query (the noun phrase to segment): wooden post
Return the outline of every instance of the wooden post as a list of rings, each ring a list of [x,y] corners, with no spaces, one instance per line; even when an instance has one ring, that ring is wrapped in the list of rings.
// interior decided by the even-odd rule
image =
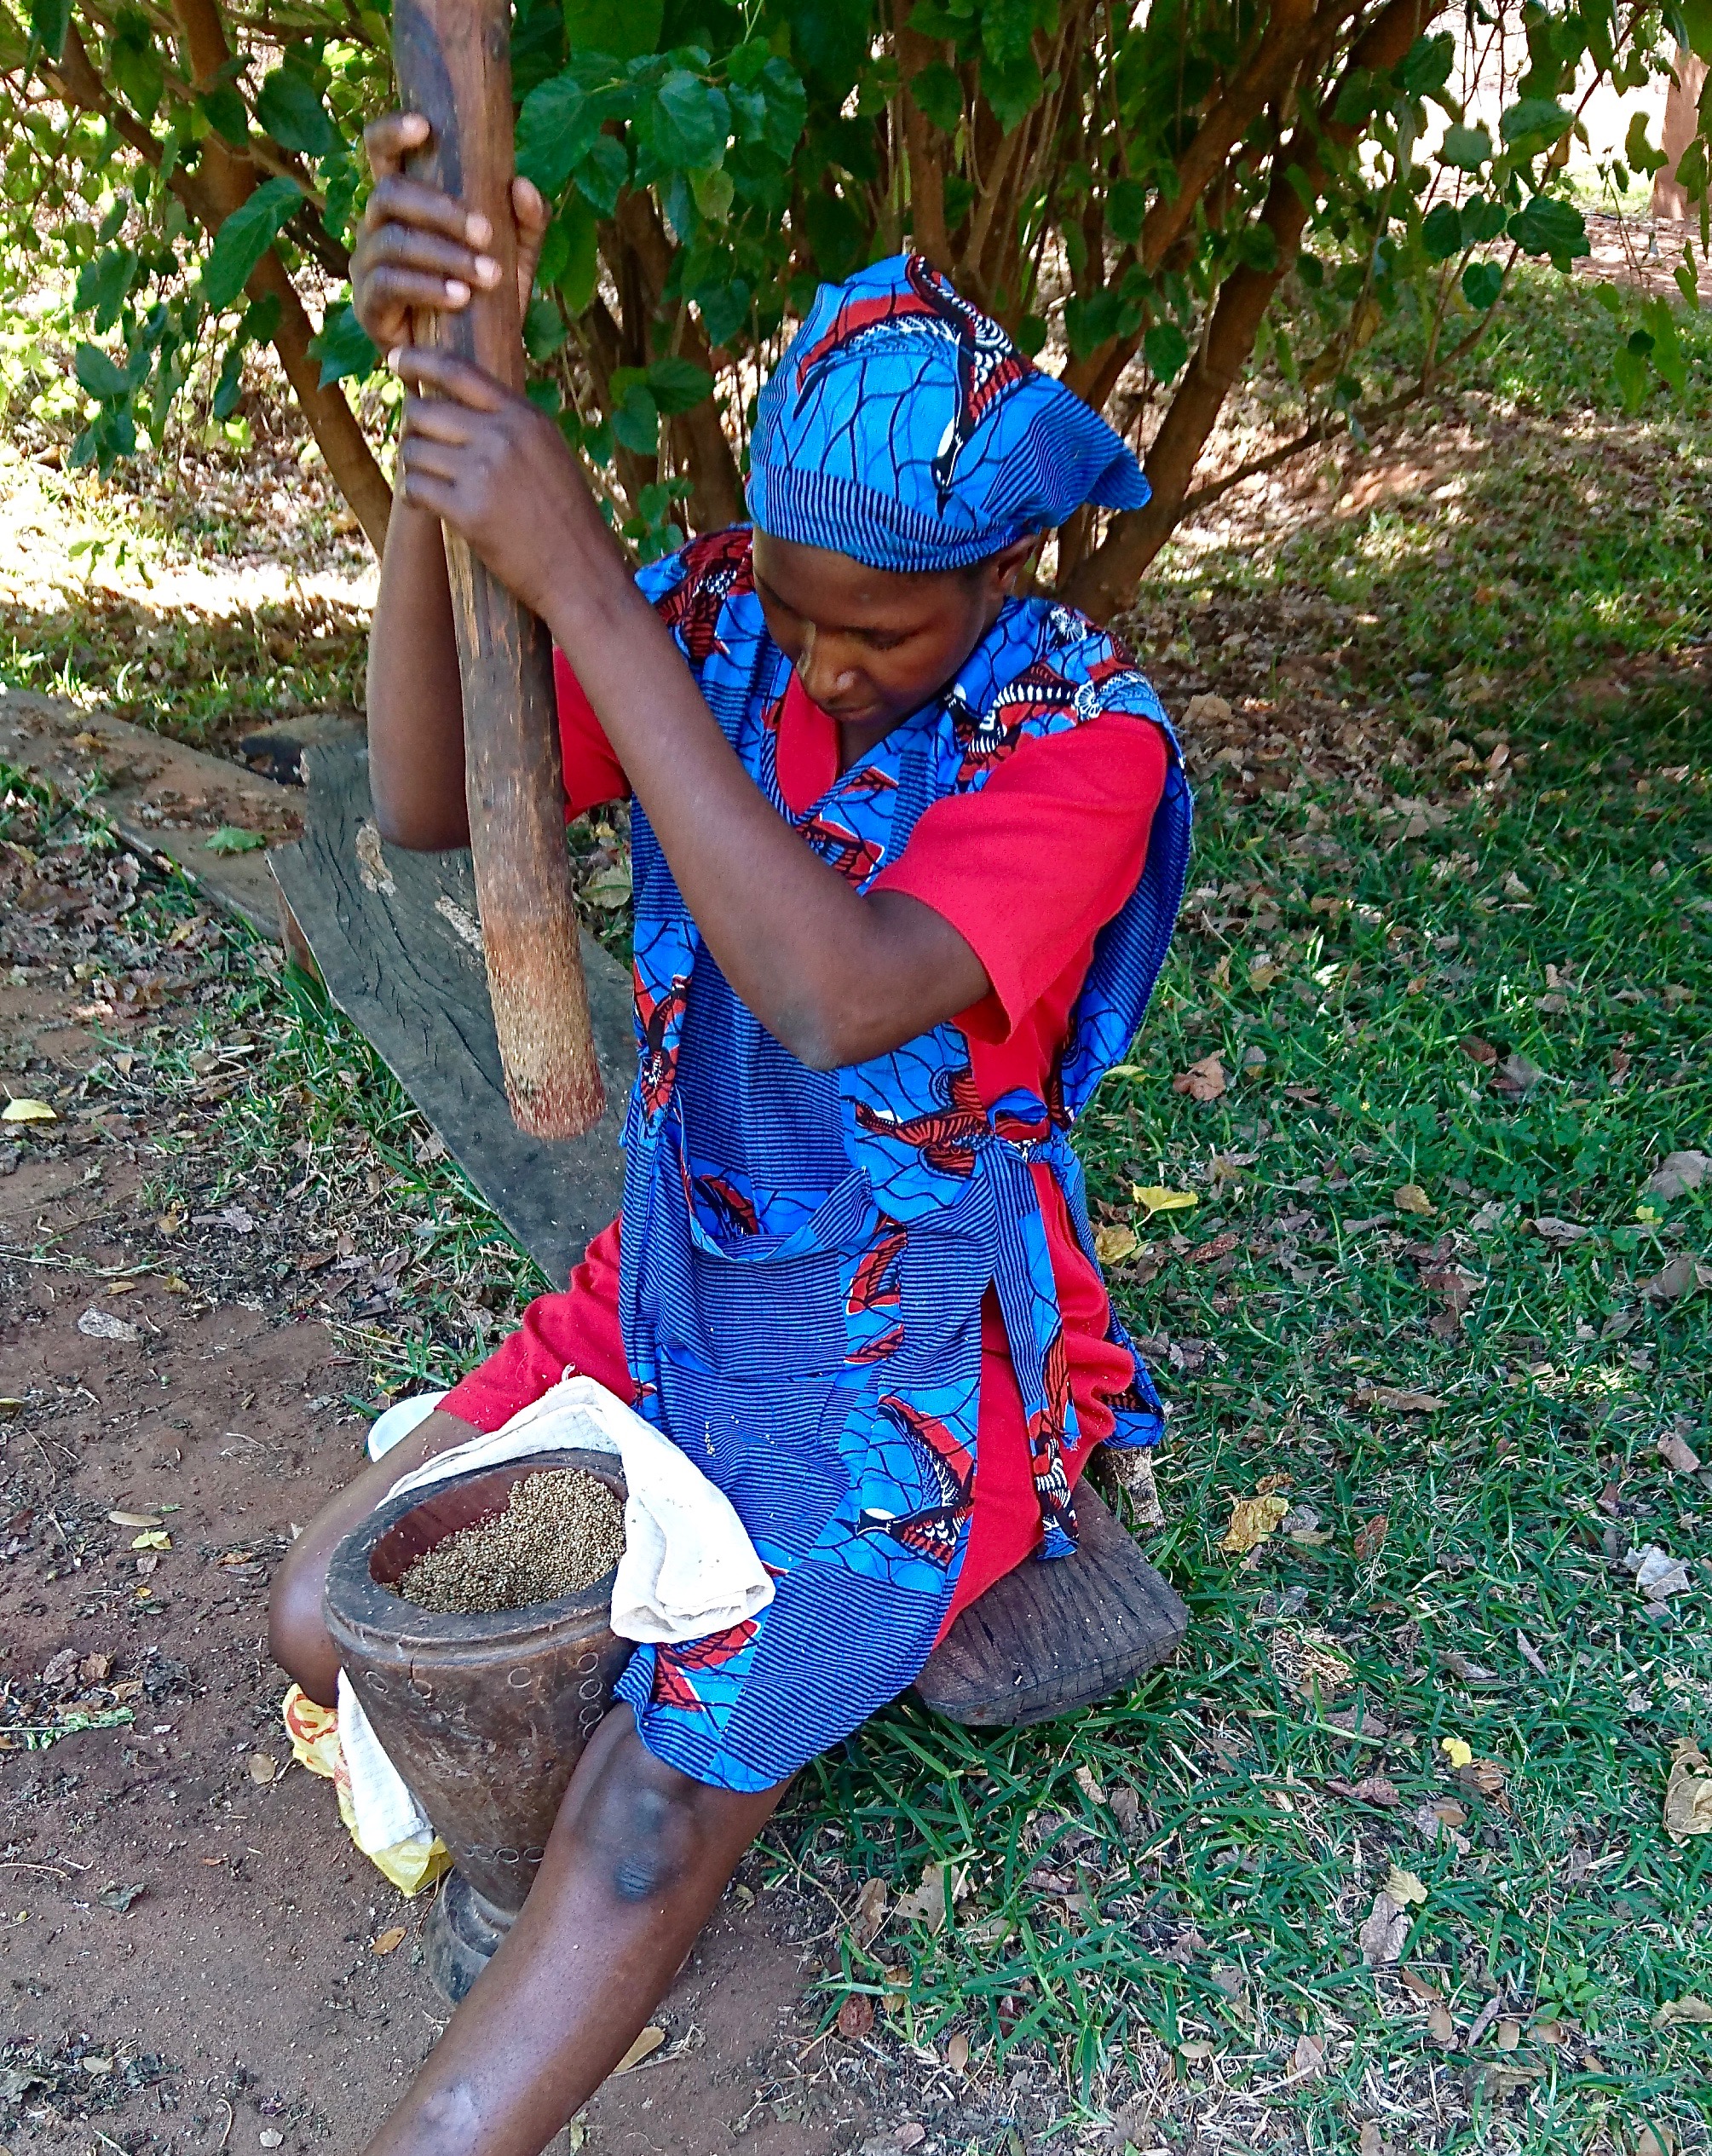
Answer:
[[[448,529],[445,539],[459,649],[466,729],[466,781],[474,868],[489,989],[511,1111],[520,1128],[542,1137],[578,1137],[593,1127],[603,1110],[603,1092],[595,1054],[564,833],[564,790],[548,631]],[[525,381],[510,189],[514,170],[509,0],[395,0],[394,61],[402,105],[429,119],[433,136],[415,169],[489,220],[499,284],[458,314],[436,317],[435,340],[517,390]]]

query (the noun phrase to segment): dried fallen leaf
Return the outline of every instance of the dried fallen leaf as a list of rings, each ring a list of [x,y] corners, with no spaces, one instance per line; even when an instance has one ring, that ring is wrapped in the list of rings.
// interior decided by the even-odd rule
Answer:
[[[1653,2027],[1663,2030],[1679,2024],[1703,2025],[1712,2024],[1712,2003],[1696,1995],[1690,1994],[1663,2004],[1653,2016]]]
[[[623,2074],[635,2068],[658,2050],[666,2041],[666,2031],[656,2025],[649,2025],[643,2029],[613,2071],[614,2076]]]
[[[109,1523],[118,1526],[138,1529],[157,1529],[162,1525],[161,1519],[157,1516],[115,1509],[106,1515]]]
[[[881,1877],[872,1877],[865,1882],[859,1894],[850,1929],[855,1944],[865,1947],[871,1944],[884,1923],[889,1895],[888,1883]]]
[[[1419,1217],[1430,1217],[1436,1213],[1437,1208],[1424,1188],[1416,1183],[1408,1182],[1397,1188],[1392,1194],[1392,1204],[1398,1211]]]
[[[1392,1964],[1399,1957],[1410,1924],[1407,1911],[1383,1890],[1376,1893],[1369,1915],[1361,1928],[1357,1940],[1365,1963],[1371,1968]]]
[[[1172,1081],[1173,1090],[1204,1104],[1218,1099],[1228,1090],[1229,1081],[1219,1053],[1216,1052],[1194,1064]]]
[[[960,2076],[966,2072],[970,2055],[970,2042],[966,2034],[960,2031],[953,2033],[946,2045],[946,2064],[949,2070]]]
[[[1592,1228],[1553,1216],[1541,1216],[1531,1220],[1529,1225],[1552,1248],[1565,1248],[1580,1242],[1595,1232]]]
[[[1327,1778],[1324,1785],[1329,1791],[1348,1801],[1375,1804],[1392,1809],[1401,1803],[1400,1793],[1386,1776],[1368,1775],[1354,1784],[1334,1778]]]
[[[899,1897],[895,1906],[898,1916],[905,1920],[922,1922],[935,1934],[943,1928],[946,1921],[948,1896],[954,1903],[963,1892],[964,1870],[940,1862],[926,1866],[918,1888]]]
[[[1373,1518],[1365,1523],[1354,1537],[1353,1552],[1357,1560],[1364,1562],[1377,1555],[1383,1548],[1388,1531],[1388,1516],[1381,1514]]]
[[[1393,1864],[1390,1867],[1383,1890],[1389,1898],[1400,1907],[1423,1905],[1427,1898],[1426,1887],[1415,1874]]]
[[[1455,2021],[1449,2009],[1441,2001],[1434,2003],[1429,2013],[1427,2026],[1429,2037],[1437,2044],[1447,2047],[1454,2042],[1456,2034]]]
[[[1213,693],[1202,692],[1190,698],[1184,713],[1183,724],[1185,731],[1191,735],[1202,726],[1227,726],[1233,717],[1233,708],[1227,700]]]
[[[1463,1037],[1460,1044],[1463,1052],[1477,1064],[1484,1066],[1495,1066],[1498,1059],[1498,1052],[1495,1046],[1483,1037],[1473,1034]]]
[[[1102,1265],[1121,1264],[1139,1248],[1139,1238],[1133,1228],[1121,1225],[1105,1225],[1096,1231],[1094,1241],[1097,1257]]]
[[[1692,1578],[1686,1563],[1675,1559],[1655,1543],[1629,1551],[1623,1559],[1625,1568],[1634,1575],[1636,1587],[1647,1601],[1658,1602],[1687,1591]]]
[[[264,833],[235,825],[223,825],[217,829],[204,842],[205,850],[223,855],[237,854],[264,847],[268,842]]]
[[[1666,1832],[1675,1842],[1712,1832],[1712,1765],[1695,1744],[1685,1738],[1672,1744],[1672,1760],[1663,1799],[1663,1822]]]
[[[1231,1500],[1231,1519],[1225,1533],[1217,1546],[1226,1554],[1242,1555],[1271,1536],[1290,1508],[1288,1497],[1276,1494]]]
[[[849,1993],[839,2007],[836,2024],[839,2034],[847,2041],[858,2042],[873,2031],[875,2017],[873,1997],[865,1993]]]
[[[404,1942],[407,1935],[406,1928],[402,1926],[393,1926],[382,1932],[372,1940],[372,1950],[378,1956],[388,1956]]]
[[[1184,2059],[1196,2062],[1202,2061],[1213,2055],[1214,2047],[1211,2042],[1202,2039],[1190,2039],[1179,2045],[1179,2054]]]
[[[1666,2128],[1656,2128],[1649,2123],[1643,2123],[1637,2130],[1634,2143],[1634,2156],[1675,2156],[1675,2145],[1674,2137]]]
[[[1446,1404],[1441,1397],[1424,1392],[1362,1383],[1358,1386],[1353,1402],[1358,1409],[1369,1409],[1378,1408],[1400,1413],[1427,1414],[1439,1410]]]
[[[1660,1436],[1656,1445],[1658,1454],[1673,1473],[1691,1473],[1698,1471],[1701,1464],[1699,1456],[1676,1432],[1671,1430]]]
[[[1107,1801],[1107,1795],[1091,1767],[1085,1763],[1076,1767],[1075,1778],[1079,1787],[1092,1801],[1104,1806]]]
[[[259,1785],[266,1785],[275,1779],[279,1770],[277,1761],[270,1755],[258,1752],[250,1755],[246,1764],[251,1779]]]
[[[1506,2017],[1497,2021],[1494,2033],[1495,2041],[1501,2052],[1513,2052],[1519,2047],[1522,2032],[1519,2025],[1515,2020]]]
[[[1382,2133],[1377,2121],[1369,2120],[1362,2123],[1358,2140],[1359,2156],[1381,2156],[1384,2146]]]
[[[925,2129],[919,2122],[910,2121],[898,2127],[895,2136],[897,2147],[902,2151],[907,2151],[918,2146],[925,2137]]]
[[[135,1551],[169,1551],[172,1548],[170,1534],[157,1528],[139,1534],[133,1538],[130,1547]]]
[[[1692,1253],[1684,1251],[1671,1259],[1658,1273],[1641,1283],[1641,1293],[1650,1300],[1661,1306],[1676,1302],[1699,1288],[1712,1285],[1712,1266],[1697,1259]]]
[[[1133,1202],[1144,1208],[1149,1216],[1158,1212],[1170,1212],[1193,1208],[1200,1202],[1196,1193],[1163,1187],[1133,1185],[1131,1193]]]
[[[1537,1087],[1545,1075],[1544,1071],[1525,1055],[1515,1052],[1497,1065],[1491,1080],[1491,1090],[1502,1098],[1512,1100],[1524,1099]]]
[[[1323,2038],[1305,2032],[1297,2040],[1293,2055],[1293,2073],[1296,2078],[1307,2079],[1318,2078],[1324,2071],[1325,2044]]]
[[[1643,1187],[1648,1192],[1669,1201],[1701,1187],[1712,1172],[1712,1156],[1701,1150],[1676,1151],[1667,1156]]]
[[[268,2150],[277,2149],[283,2145],[284,2136],[278,2129],[262,2129],[258,2134],[258,2144],[262,2148]]]
[[[4,1110],[0,1111],[0,1121],[9,1123],[51,1122],[58,1120],[57,1112],[48,1104],[33,1098],[15,1098],[9,1099]]]

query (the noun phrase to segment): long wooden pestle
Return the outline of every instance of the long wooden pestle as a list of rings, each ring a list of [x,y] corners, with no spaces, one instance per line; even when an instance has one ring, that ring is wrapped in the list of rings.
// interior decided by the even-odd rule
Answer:
[[[466,731],[466,781],[474,871],[491,1001],[511,1111],[520,1129],[550,1139],[580,1136],[597,1121],[605,1104],[592,1035],[565,837],[564,793],[549,633],[454,533],[444,535],[459,651]],[[436,317],[435,339],[518,390],[525,382],[510,189],[514,170],[509,0],[395,0],[394,61],[402,105],[427,117],[433,134],[414,169],[487,217],[502,276],[492,293],[477,293],[462,313]]]

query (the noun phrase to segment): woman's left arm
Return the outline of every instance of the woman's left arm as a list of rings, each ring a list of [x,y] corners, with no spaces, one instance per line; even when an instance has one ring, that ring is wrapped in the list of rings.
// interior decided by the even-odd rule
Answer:
[[[720,731],[675,643],[636,584],[560,432],[550,418],[469,364],[440,350],[408,347],[394,356],[396,369],[410,388],[399,463],[403,500],[441,517],[546,625],[571,663],[660,840],[691,915],[734,990],[781,1043],[811,1068],[831,1069],[887,1052],[979,1001],[991,987],[983,966],[963,936],[931,908],[900,891],[861,896],[768,804]]]

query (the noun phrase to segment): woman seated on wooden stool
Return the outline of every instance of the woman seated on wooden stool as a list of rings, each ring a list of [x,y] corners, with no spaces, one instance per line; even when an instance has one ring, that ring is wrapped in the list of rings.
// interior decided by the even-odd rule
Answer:
[[[1115,639],[1069,608],[1014,594],[1037,539],[1084,504],[1137,508],[1149,488],[1121,438],[918,257],[891,258],[822,291],[759,401],[747,493],[754,524],[703,537],[632,576],[554,422],[469,363],[408,343],[411,314],[458,308],[498,277],[484,222],[401,172],[428,124],[394,115],[368,132],[378,182],[354,268],[357,314],[409,389],[368,674],[372,784],[382,835],[406,848],[466,842],[462,697],[441,526],[451,527],[552,631],[570,812],[627,795],[632,804],[637,1078],[628,1115],[624,1209],[570,1279],[402,1445],[326,1509],[292,1548],[274,1594],[274,1652],[313,1698],[332,1703],[337,1665],[319,1611],[329,1553],[411,1466],[509,1417],[574,1366],[636,1403],[729,1495],[777,1585],[770,1607],[726,1634],[637,1652],[578,1768],[522,1915],[372,2148],[533,2156],[627,2050],[793,1773],[908,1687],[958,1611],[1023,1559],[1074,1549],[1073,1489],[1094,1446],[1154,1442],[1160,1409],[1102,1286],[1068,1124],[1134,1036],[1163,959],[1184,885],[1190,810],[1176,748],[1154,690]],[[522,181],[514,201],[527,298],[546,211]]]

